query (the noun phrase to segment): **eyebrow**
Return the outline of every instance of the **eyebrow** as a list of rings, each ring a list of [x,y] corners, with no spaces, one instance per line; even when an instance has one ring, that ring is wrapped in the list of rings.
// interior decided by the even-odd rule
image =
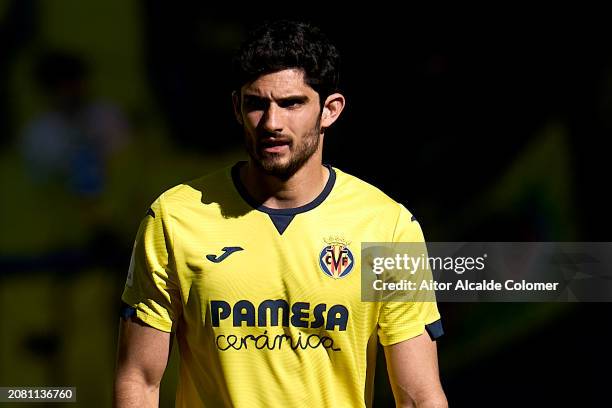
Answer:
[[[309,97],[305,95],[301,94],[294,95],[290,95],[280,98],[276,99],[277,102],[287,102],[294,101],[304,103],[309,101]],[[266,101],[271,101],[271,99],[254,94],[244,94],[243,97],[245,100]]]

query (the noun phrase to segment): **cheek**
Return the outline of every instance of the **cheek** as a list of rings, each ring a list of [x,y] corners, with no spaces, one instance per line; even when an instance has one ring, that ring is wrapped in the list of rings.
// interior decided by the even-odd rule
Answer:
[[[258,125],[261,119],[262,115],[254,112],[249,113],[245,114],[247,115],[243,115],[243,119],[245,128],[251,129],[255,129]]]
[[[310,132],[316,127],[319,120],[319,116],[317,112],[316,114],[312,114],[307,116],[308,117],[304,117],[302,122],[301,123],[301,127],[304,133],[306,133]]]
[[[303,111],[295,115],[293,119],[293,123],[303,129],[310,129],[316,124],[319,117],[318,112],[308,111]]]

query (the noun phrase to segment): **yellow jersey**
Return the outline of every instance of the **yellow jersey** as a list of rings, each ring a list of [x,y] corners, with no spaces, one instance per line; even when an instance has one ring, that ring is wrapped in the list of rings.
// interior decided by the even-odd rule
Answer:
[[[273,209],[265,207],[250,197],[240,182],[239,164],[167,190],[152,205],[139,227],[122,300],[136,310],[136,316],[146,324],[166,332],[175,332],[180,352],[180,375],[176,399],[177,407],[355,407],[371,405],[376,344],[390,345],[428,332],[433,338],[441,334],[440,316],[435,302],[365,302],[361,300],[361,242],[424,242],[421,228],[409,211],[373,186],[330,166],[328,182],[319,196],[309,204],[294,209]]]

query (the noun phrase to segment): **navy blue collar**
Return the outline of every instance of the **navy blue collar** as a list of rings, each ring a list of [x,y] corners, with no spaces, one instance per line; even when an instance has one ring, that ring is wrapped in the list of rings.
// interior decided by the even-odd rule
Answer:
[[[260,203],[251,196],[250,195],[240,180],[240,169],[242,165],[246,164],[245,160],[237,163],[232,167],[231,172],[232,180],[236,189],[244,200],[252,207],[260,211],[270,215],[276,215],[293,216],[297,214],[312,210],[318,206],[328,197],[334,186],[336,178],[336,174],[333,168],[327,164],[323,164],[329,171],[329,178],[322,192],[311,202],[299,207],[282,209],[276,209],[267,207]]]

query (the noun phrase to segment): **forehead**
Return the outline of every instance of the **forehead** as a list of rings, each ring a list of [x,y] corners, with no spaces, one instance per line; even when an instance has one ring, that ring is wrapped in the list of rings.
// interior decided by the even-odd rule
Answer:
[[[304,81],[304,72],[298,69],[287,69],[280,71],[262,75],[252,82],[247,84],[242,87],[242,94],[256,96],[269,99],[277,99],[291,96],[302,95],[313,97],[318,94],[308,85]]]

